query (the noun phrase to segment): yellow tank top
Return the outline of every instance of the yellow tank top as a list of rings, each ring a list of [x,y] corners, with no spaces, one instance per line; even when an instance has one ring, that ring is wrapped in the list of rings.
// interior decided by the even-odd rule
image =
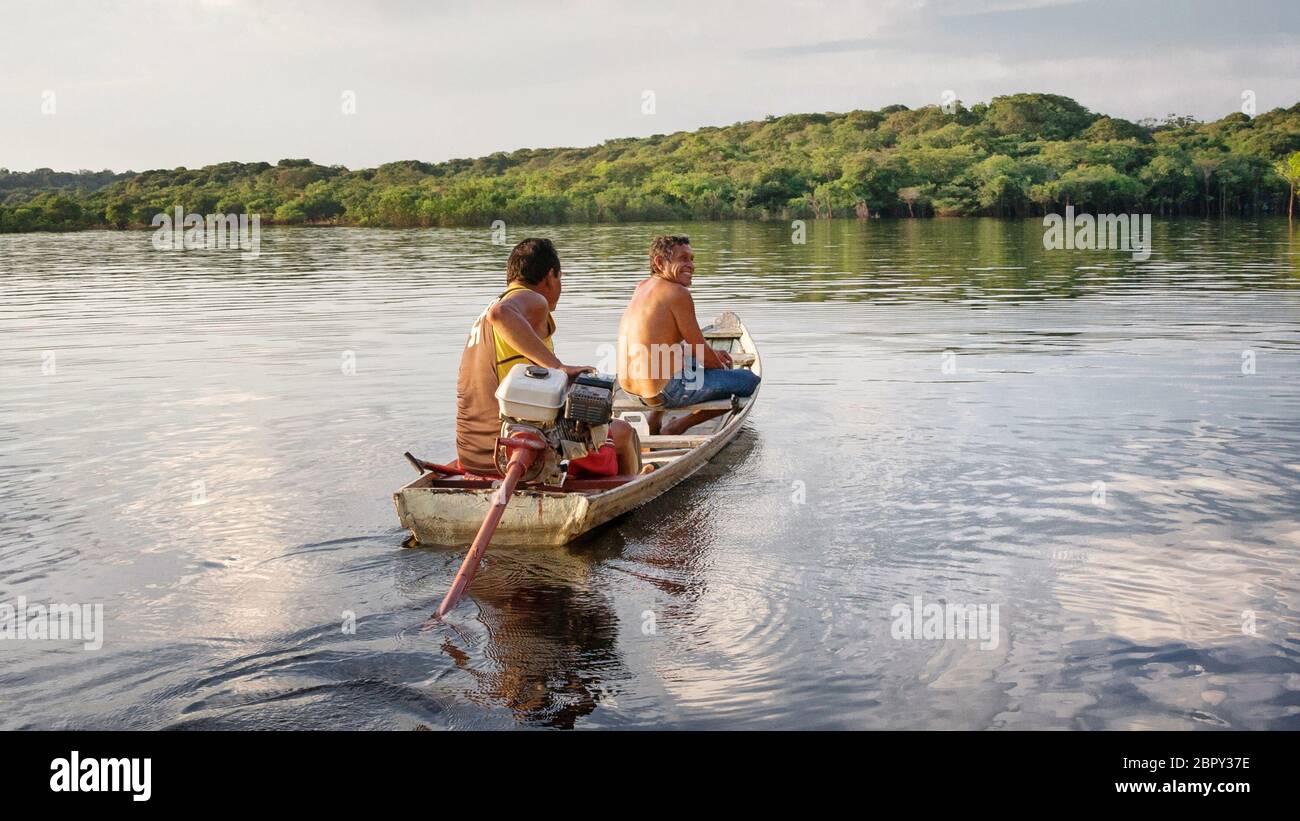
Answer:
[[[492,328],[494,340],[496,369],[499,384],[515,365],[522,363],[531,363],[529,359],[514,348],[499,332],[493,324]],[[554,351],[554,347],[552,337],[556,329],[556,324],[552,316],[548,315],[548,331],[543,340],[549,350]],[[499,301],[521,290],[528,290],[523,284],[513,283],[498,297]]]

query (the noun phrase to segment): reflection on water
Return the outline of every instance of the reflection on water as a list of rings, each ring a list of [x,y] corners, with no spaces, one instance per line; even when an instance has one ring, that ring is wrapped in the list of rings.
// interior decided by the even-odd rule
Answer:
[[[71,643],[3,642],[4,727],[488,728],[553,727],[1295,728],[1300,672],[1296,641],[1300,522],[1300,233],[1277,221],[1157,222],[1153,258],[1140,264],[1121,252],[1044,252],[1037,221],[810,222],[806,245],[791,244],[789,225],[753,223],[549,227],[566,264],[556,349],[567,362],[595,362],[612,337],[652,235],[669,229],[694,236],[700,315],[733,308],[750,324],[764,357],[764,392],[743,434],[715,463],[670,494],[563,549],[493,549],[463,606],[446,625],[419,632],[462,558],[458,549],[404,548],[389,494],[412,475],[402,450],[441,460],[451,454],[455,366],[467,324],[499,290],[508,247],[492,246],[488,230],[268,230],[259,261],[219,252],[156,253],[143,232],[0,237],[0,601],[103,602],[105,648],[87,654]],[[889,609],[914,599],[999,606],[1000,642],[988,651],[974,642],[894,639]]]

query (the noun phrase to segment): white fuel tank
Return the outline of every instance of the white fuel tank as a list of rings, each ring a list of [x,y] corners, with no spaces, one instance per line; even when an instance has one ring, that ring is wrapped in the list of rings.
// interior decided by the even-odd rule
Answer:
[[[530,422],[549,423],[554,421],[560,408],[564,405],[567,386],[567,375],[562,370],[521,363],[514,366],[501,383],[494,396],[498,399],[500,414],[504,417]]]

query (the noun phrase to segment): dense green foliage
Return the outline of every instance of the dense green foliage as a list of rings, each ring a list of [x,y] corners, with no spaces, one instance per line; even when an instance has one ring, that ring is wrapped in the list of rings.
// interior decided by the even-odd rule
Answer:
[[[1019,93],[946,113],[936,106],[787,116],[646,138],[613,140],[592,148],[525,150],[435,164],[409,160],[357,171],[300,160],[149,171],[138,174],[60,175],[44,170],[23,176],[0,170],[0,231],[147,226],[155,214],[180,206],[196,213],[259,213],[265,222],[377,226],[486,225],[497,218],[511,223],[789,217],[1042,214],[1069,204],[1099,213],[1138,210],[1164,214],[1208,215],[1286,212],[1292,184],[1282,173],[1300,146],[1300,103],[1253,117],[1237,113],[1207,124],[1183,117],[1137,123],[1094,114],[1066,96]],[[47,177],[41,186],[27,178]]]

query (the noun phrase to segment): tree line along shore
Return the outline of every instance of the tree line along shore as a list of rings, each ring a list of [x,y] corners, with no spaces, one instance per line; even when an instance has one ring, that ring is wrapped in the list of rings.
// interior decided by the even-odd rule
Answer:
[[[1178,116],[1133,122],[1092,112],[1066,96],[1028,93],[1004,96],[972,106],[890,106],[877,111],[792,115],[643,138],[614,139],[590,148],[528,149],[436,163],[401,161],[359,171],[299,159],[119,173],[0,170],[0,232],[143,228],[178,205],[191,213],[258,214],[264,223],[397,227],[489,225],[494,220],[523,224],[535,223],[855,217],[1030,216],[1059,211],[1066,206],[1099,213],[1132,212],[1195,216],[1287,214],[1300,180],[1300,103],[1253,116],[1238,112],[1209,123]]]

